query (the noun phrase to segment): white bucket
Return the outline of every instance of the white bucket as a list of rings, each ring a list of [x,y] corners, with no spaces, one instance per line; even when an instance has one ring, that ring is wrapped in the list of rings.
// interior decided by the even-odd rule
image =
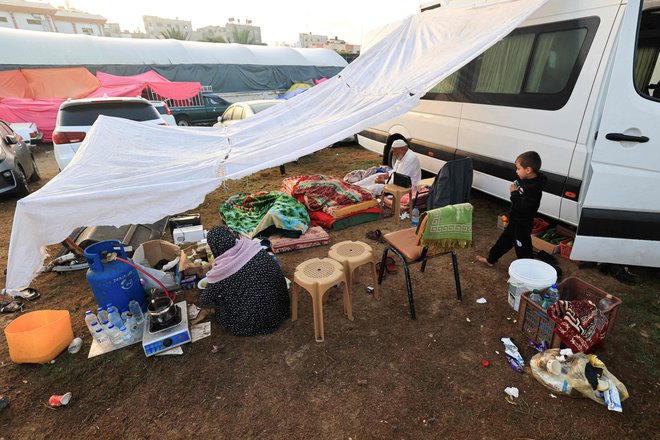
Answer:
[[[508,271],[510,276],[509,283],[509,302],[512,308],[517,311],[519,307],[520,297],[523,292],[535,289],[544,289],[557,282],[557,272],[552,266],[544,262],[532,259],[518,259],[511,263]]]

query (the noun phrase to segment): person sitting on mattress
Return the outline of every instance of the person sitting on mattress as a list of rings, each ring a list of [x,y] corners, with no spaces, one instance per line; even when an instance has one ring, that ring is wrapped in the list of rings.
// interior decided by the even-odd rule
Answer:
[[[215,307],[215,311],[217,322],[236,336],[249,336],[274,332],[290,315],[290,302],[286,280],[278,263],[258,242],[244,237],[237,238],[232,229],[222,226],[211,229],[207,235],[207,241],[215,258],[212,269],[206,275],[208,284],[200,294],[201,304],[206,307]]]
[[[353,184],[363,188],[378,196],[382,194],[384,185],[388,180],[393,172],[395,172],[409,176],[411,179],[413,189],[421,179],[421,168],[419,159],[414,152],[410,150],[405,140],[397,139],[392,144],[391,149],[394,161],[394,166],[392,172],[382,173],[377,173],[369,176]]]

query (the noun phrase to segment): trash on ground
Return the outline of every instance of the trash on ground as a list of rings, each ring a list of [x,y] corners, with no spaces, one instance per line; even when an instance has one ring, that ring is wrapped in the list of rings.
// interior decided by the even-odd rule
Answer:
[[[478,299],[477,298],[476,303],[481,304],[486,304],[487,302],[488,301],[484,298],[482,297]]]
[[[622,412],[621,402],[629,396],[626,387],[608,370],[603,362],[594,355],[588,355],[581,353],[577,353],[570,355],[561,355],[559,349],[550,349],[531,358],[530,365],[533,376],[548,389],[556,393],[574,397],[586,397],[606,406],[610,411]],[[562,356],[566,360],[561,360]]]
[[[514,398],[518,398],[519,396],[519,389],[516,387],[508,387],[504,390],[506,394]]]
[[[52,407],[56,407],[68,405],[72,397],[72,393],[68,392],[63,395],[54,395],[49,398],[48,405]]]
[[[75,337],[71,342],[68,347],[68,352],[71,354],[75,354],[79,352],[82,346],[82,339],[79,337]]]
[[[188,306],[188,318],[191,320],[195,319],[199,313],[201,309],[202,308],[200,308],[194,304],[192,304]]]
[[[202,323],[193,325],[190,330],[191,336],[191,342],[195,342],[211,335],[211,325],[210,321]]]
[[[501,338],[505,348],[505,354],[510,365],[514,370],[520,373],[524,372],[524,360],[520,354],[517,346],[512,342],[510,338]]]
[[[8,396],[0,396],[0,412],[6,408],[9,405],[10,401]]]
[[[466,318],[467,323],[468,322],[473,322],[469,319],[471,318]]]
[[[482,362],[481,362],[483,367],[489,367],[490,364],[488,360],[482,360]]]
[[[183,354],[183,350],[181,346],[178,346],[163,352],[159,352],[155,354],[155,356],[159,356],[176,355],[181,355]]]
[[[367,380],[363,379],[359,379],[357,382],[358,385],[363,386],[368,384]]]
[[[543,342],[537,344],[532,340],[530,340],[529,345],[529,346],[533,348],[538,352],[542,352],[548,349],[548,346],[547,341],[541,341]]]

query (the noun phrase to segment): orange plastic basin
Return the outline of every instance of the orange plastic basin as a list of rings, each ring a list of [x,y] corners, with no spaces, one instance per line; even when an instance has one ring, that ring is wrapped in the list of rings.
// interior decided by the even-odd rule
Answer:
[[[67,347],[73,339],[73,332],[69,312],[65,310],[41,310],[27,313],[15,319],[6,327],[4,331],[8,346],[11,360],[17,363],[45,363],[52,360]]]

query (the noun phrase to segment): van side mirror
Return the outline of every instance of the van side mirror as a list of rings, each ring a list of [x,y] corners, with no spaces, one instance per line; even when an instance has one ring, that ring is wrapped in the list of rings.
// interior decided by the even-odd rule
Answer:
[[[222,116],[218,116],[217,118],[217,122],[222,122],[223,120]]]
[[[18,143],[16,136],[12,135],[6,135],[5,138],[5,142],[9,145],[14,145]]]

